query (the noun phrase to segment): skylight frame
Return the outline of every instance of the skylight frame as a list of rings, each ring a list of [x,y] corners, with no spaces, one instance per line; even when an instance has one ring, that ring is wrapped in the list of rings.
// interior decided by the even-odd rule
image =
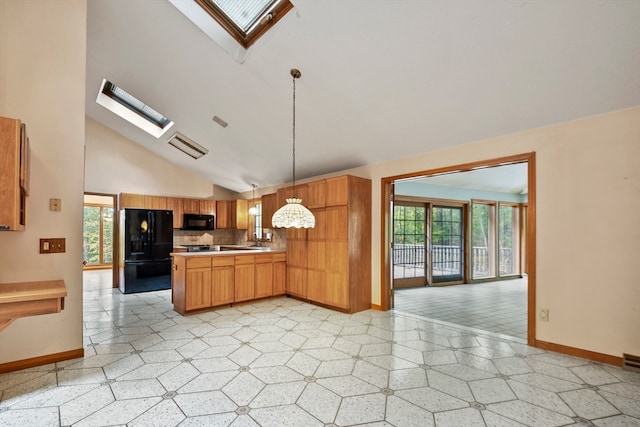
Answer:
[[[96,102],[130,123],[136,126],[155,137],[159,138],[173,126],[174,122],[120,87],[104,78],[97,96]]]
[[[273,0],[255,20],[253,24],[246,32],[241,28],[219,7],[215,4],[213,0],[193,0],[199,6],[212,18],[237,42],[246,50],[279,21],[293,6],[289,0]]]

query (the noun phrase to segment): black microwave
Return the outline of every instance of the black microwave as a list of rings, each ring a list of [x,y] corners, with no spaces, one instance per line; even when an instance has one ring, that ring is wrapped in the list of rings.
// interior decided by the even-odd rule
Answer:
[[[187,230],[215,230],[215,219],[214,215],[192,214],[183,214],[183,225],[182,229]]]

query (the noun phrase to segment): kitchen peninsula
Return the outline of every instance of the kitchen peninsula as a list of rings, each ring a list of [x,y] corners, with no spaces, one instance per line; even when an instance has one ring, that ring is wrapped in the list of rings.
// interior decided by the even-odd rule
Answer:
[[[182,315],[205,311],[217,307],[285,294],[286,272],[286,251],[268,248],[248,247],[238,247],[220,251],[172,252],[172,299],[174,310]]]

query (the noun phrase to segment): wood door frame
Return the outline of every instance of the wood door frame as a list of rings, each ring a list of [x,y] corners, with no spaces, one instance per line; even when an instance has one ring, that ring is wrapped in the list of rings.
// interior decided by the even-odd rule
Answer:
[[[111,197],[113,200],[114,217],[113,232],[113,238],[112,271],[112,288],[119,288],[119,260],[118,256],[119,250],[119,219],[118,221],[119,216],[118,195],[109,193],[88,192],[84,192],[83,197],[86,195],[107,197]]]
[[[463,172],[481,168],[499,166],[517,163],[527,163],[528,188],[526,244],[526,260],[528,273],[527,332],[527,343],[532,346],[536,345],[535,333],[536,329],[536,216],[536,159],[535,152],[530,152],[515,155],[450,166],[386,177],[381,178],[381,257],[380,261],[381,269],[380,309],[388,311],[391,307],[392,290],[391,285],[391,248],[392,238],[391,234],[393,217],[391,210],[393,194],[393,182],[403,179],[422,177],[445,173]]]

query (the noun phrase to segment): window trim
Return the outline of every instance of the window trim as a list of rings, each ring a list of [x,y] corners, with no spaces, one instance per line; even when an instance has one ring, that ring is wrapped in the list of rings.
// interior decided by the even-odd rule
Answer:
[[[235,40],[244,48],[247,49],[253,44],[293,8],[293,4],[288,0],[277,0],[267,8],[257,19],[250,29],[246,33],[231,20],[226,13],[219,8],[212,0],[193,0],[212,18]]]

